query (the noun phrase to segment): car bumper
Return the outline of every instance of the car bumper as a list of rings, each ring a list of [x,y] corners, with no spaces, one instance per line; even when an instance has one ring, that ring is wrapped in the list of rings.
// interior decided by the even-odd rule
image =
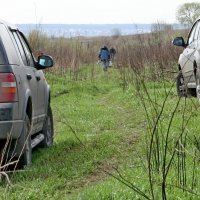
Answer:
[[[0,139],[8,139],[6,138],[10,137],[14,139],[18,138],[20,136],[23,126],[23,120],[17,120],[15,121],[0,121]]]
[[[15,103],[0,103],[0,139],[5,139],[9,137],[13,138],[14,139],[18,138],[21,133],[23,126],[23,120],[20,120],[16,119],[18,115],[18,104],[17,102]]]

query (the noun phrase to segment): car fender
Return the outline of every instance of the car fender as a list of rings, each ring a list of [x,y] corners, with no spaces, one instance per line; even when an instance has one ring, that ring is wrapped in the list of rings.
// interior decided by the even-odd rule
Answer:
[[[186,56],[182,53],[181,53],[178,60],[178,63],[181,68],[182,69],[187,61]]]
[[[196,65],[198,65],[195,67],[200,68],[200,50],[196,50],[198,51],[195,51],[194,56]]]
[[[27,110],[28,102],[29,98],[31,101],[32,97],[31,99],[31,93],[30,89],[27,89],[26,91],[23,99],[24,99],[22,103],[23,106],[24,104],[22,114],[22,119],[24,120],[25,119]],[[33,113],[30,114],[32,115],[28,117],[31,117],[30,119],[31,121],[32,117]],[[31,107],[32,105],[32,100],[31,102]]]
[[[45,108],[45,113],[47,116],[48,108],[48,107],[50,103],[50,91],[51,93],[50,85],[47,84],[46,94],[45,97],[46,97],[45,100],[47,106]]]

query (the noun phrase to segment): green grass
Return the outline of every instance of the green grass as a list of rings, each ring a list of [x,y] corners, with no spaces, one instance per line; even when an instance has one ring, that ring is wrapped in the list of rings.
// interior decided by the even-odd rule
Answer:
[[[133,102],[133,95],[122,91],[119,75],[117,70],[112,68],[106,73],[97,67],[95,70],[95,80],[90,79],[82,80],[82,75],[75,81],[69,78],[68,74],[61,76],[56,76],[50,72],[45,75],[51,86],[51,103],[54,117],[55,133],[55,143],[50,149],[42,149],[36,148],[33,153],[33,165],[22,171],[18,171],[11,175],[10,179],[12,183],[11,187],[2,182],[0,188],[0,199],[63,199],[78,198],[84,188],[95,185],[100,182],[105,181],[106,185],[110,185],[113,180],[106,172],[114,172],[114,168],[128,162],[132,153],[139,132],[140,122],[142,118],[140,115],[135,116],[134,113],[137,109],[138,102]]]
[[[151,160],[154,194],[156,199],[162,199],[162,192],[161,188],[163,164],[164,160],[165,142],[167,142],[167,151],[166,160],[167,164],[174,150],[176,151],[167,179],[167,185],[166,190],[168,199],[199,199],[198,195],[190,193],[198,193],[200,188],[199,175],[199,157],[200,153],[199,134],[200,130],[199,119],[199,104],[195,98],[183,98],[179,101],[172,81],[155,81],[149,80],[145,82],[146,91],[148,91],[148,95],[142,87],[136,91],[134,85],[124,84],[118,69],[112,68],[106,73],[97,66],[83,68],[80,73],[74,74],[66,73],[61,76],[50,72],[46,73],[46,77],[51,86],[51,100],[54,118],[55,132],[55,143],[50,149],[35,149],[33,155],[33,164],[23,171],[17,171],[13,174],[8,174],[13,186],[8,186],[6,181],[0,182],[0,199],[14,199],[19,200],[31,199],[36,200],[44,199],[73,200],[78,199],[82,200],[111,199],[145,199],[129,187],[136,186],[146,195],[151,198],[148,173],[147,150],[149,150],[149,140],[155,127],[155,123],[162,109],[166,94],[168,94],[161,117],[159,118],[155,133],[157,141],[154,136],[153,156],[158,151],[160,158],[159,164],[155,164],[155,156]],[[175,146],[176,141],[185,125],[184,134],[181,138],[179,146]],[[128,181],[129,188],[123,184],[118,172]],[[184,175],[187,180],[184,189],[180,183]],[[188,124],[186,126],[186,119],[190,119]],[[176,107],[173,119],[171,118]],[[186,145],[182,148],[185,141]],[[184,153],[183,157],[179,156]]]

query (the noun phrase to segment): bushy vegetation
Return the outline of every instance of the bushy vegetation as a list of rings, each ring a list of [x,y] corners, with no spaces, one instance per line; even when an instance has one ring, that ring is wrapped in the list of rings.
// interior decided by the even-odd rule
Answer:
[[[9,176],[12,186],[5,181],[1,181],[0,192],[2,199],[156,199],[200,199],[199,164],[199,153],[200,149],[199,136],[199,102],[194,98],[179,98],[176,94],[175,82],[178,56],[181,50],[172,46],[171,42],[175,35],[182,35],[186,33],[174,31],[168,27],[159,25],[153,27],[152,33],[128,36],[93,38],[48,38],[41,32],[30,33],[29,37],[35,53],[39,49],[55,58],[55,67],[45,72],[52,89],[52,103],[55,125],[55,145],[49,149],[36,149],[33,156],[33,165],[23,171],[16,171]],[[115,47],[118,52],[112,66],[105,74],[97,64],[97,57],[99,49],[104,44]]]
[[[129,67],[135,70],[141,70],[147,65],[151,67],[157,69],[154,71],[159,71],[163,69],[171,70],[171,67],[177,62],[177,58],[181,50],[172,46],[172,41],[175,35],[186,35],[184,31],[175,31],[167,25],[159,24],[153,26],[152,27],[152,32],[148,34],[141,34],[130,36],[108,37],[96,37],[90,38],[84,37],[78,36],[80,37],[66,38],[62,37],[56,38],[49,38],[40,30],[36,30],[31,32],[28,37],[34,52],[40,50],[51,55],[55,59],[56,66],[55,70],[62,67],[62,70],[71,69],[77,71],[80,66],[86,65],[97,64],[99,48],[106,44],[108,48],[114,47],[117,51],[117,56],[115,61],[115,65],[118,66]]]

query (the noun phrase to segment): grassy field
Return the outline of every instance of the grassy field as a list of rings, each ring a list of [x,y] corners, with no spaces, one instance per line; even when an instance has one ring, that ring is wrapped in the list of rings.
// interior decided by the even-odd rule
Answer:
[[[123,92],[121,85],[122,84],[118,70],[112,68],[105,74],[97,65],[93,70],[96,76],[92,78],[86,78],[81,74],[76,81],[70,80],[69,75],[63,76],[56,76],[52,73],[47,73],[46,76],[51,86],[52,92],[52,105],[55,127],[55,141],[54,146],[48,149],[35,149],[33,155],[33,165],[22,171],[18,171],[13,174],[9,172],[9,177],[12,185],[8,186],[5,182],[1,182],[0,191],[0,195],[1,199],[76,199],[81,195],[87,199],[95,199],[104,198],[115,196],[116,189],[113,184],[117,184],[117,187],[122,193],[118,195],[123,195],[122,184],[107,174],[115,172],[115,168],[124,166],[131,163],[130,160],[134,159],[134,154],[135,144],[140,133],[141,128],[142,114],[135,98],[131,92]],[[89,192],[89,197],[87,190],[100,184],[100,190],[94,188],[93,193]],[[91,69],[86,69],[85,72],[90,77]],[[127,193],[132,193],[128,189]],[[112,189],[109,185],[113,185]]]
[[[121,72],[115,68],[110,68],[106,73],[98,66],[88,66],[77,74],[69,73],[60,75],[50,72],[45,73],[52,89],[51,100],[54,118],[55,132],[55,143],[50,149],[35,149],[33,153],[33,164],[24,170],[13,173],[8,173],[12,185],[7,184],[6,178],[0,182],[0,199],[33,200],[49,199],[55,200],[76,199],[87,200],[106,199],[164,199],[164,191],[169,199],[199,199],[199,190],[200,186],[199,177],[200,173],[198,165],[200,152],[199,135],[200,130],[199,121],[199,104],[195,98],[177,98],[175,87],[173,80],[154,81],[149,78],[144,80],[136,77],[131,81],[129,73]],[[165,190],[162,188],[165,183]]]

